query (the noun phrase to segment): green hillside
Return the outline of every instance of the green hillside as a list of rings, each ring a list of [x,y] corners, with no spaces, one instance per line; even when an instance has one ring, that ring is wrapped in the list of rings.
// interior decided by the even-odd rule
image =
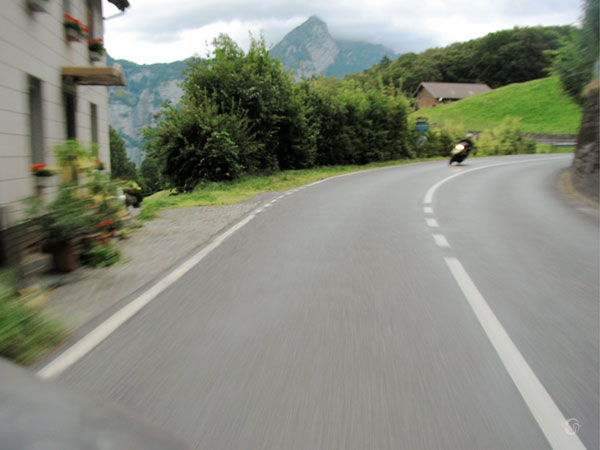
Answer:
[[[449,125],[462,124],[468,131],[480,131],[497,126],[507,117],[520,118],[521,132],[532,133],[559,134],[577,134],[583,110],[565,94],[560,87],[557,76],[527,82],[513,84],[451,104],[421,109],[413,113],[412,116],[427,117],[431,125]]]

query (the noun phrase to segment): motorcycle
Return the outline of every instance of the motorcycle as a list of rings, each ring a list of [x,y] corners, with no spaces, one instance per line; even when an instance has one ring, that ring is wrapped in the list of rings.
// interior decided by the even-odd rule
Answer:
[[[473,147],[473,144],[471,140],[467,138],[459,141],[451,153],[451,157],[449,163],[450,166],[454,161],[458,165],[462,163],[467,157]]]

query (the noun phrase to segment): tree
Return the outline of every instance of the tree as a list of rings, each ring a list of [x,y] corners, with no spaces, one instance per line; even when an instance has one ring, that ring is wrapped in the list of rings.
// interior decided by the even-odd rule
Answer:
[[[583,105],[583,97],[582,93],[584,86],[592,80],[594,66],[598,60],[600,32],[599,20],[600,10],[600,0],[585,0],[584,11],[583,28],[573,30],[569,37],[563,41],[563,46],[558,50],[554,60],[553,69],[559,76],[563,89],[579,103]]]
[[[132,180],[136,179],[136,168],[134,163],[127,158],[125,144],[117,131],[110,126],[109,128],[110,144],[110,154],[111,174],[111,178],[116,179],[118,178]]]
[[[181,102],[176,107],[167,105],[162,114],[162,120],[144,131],[147,153],[156,159],[165,176],[176,189],[190,191],[204,180],[217,181],[234,179],[246,173],[310,167],[314,164],[315,139],[305,115],[302,92],[295,90],[290,77],[283,69],[279,60],[271,59],[263,39],[253,40],[247,55],[226,35],[222,34],[214,41],[215,55],[211,60],[193,59],[188,65],[182,85],[184,92]]]
[[[143,159],[139,172],[139,179],[142,190],[142,194],[145,196],[155,193],[163,188],[163,183],[162,178],[158,164],[154,158],[148,157]]]

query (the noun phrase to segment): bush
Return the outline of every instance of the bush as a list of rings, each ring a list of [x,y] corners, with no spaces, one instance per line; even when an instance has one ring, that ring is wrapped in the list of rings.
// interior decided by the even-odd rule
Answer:
[[[13,280],[11,274],[3,270],[0,274],[0,356],[24,364],[29,364],[34,362],[66,338],[67,332],[63,325],[56,321],[47,318],[41,310],[29,307],[25,304],[32,297],[20,297],[13,288]]]
[[[487,130],[477,136],[476,145],[476,154],[480,156],[503,155],[536,153],[536,144],[535,140],[523,137],[521,131],[518,118],[506,118],[499,126],[492,130]]]
[[[202,178],[211,181],[219,181],[235,179],[242,173],[242,167],[239,162],[239,150],[237,145],[230,138],[229,134],[225,131],[221,132],[215,130],[207,140],[204,152],[205,154],[202,163]]]
[[[93,243],[82,251],[81,258],[82,264],[93,267],[107,267],[115,264],[121,259],[121,254],[118,248],[111,242],[107,242],[106,244],[99,244]]]

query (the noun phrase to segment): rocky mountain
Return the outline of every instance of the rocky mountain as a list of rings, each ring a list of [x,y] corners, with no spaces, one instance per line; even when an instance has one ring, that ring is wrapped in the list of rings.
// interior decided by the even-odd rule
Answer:
[[[108,65],[120,64],[124,72],[127,82],[125,87],[109,87],[109,124],[118,131],[126,144],[128,156],[138,167],[142,162],[140,129],[151,124],[154,115],[160,111],[163,103],[168,100],[177,103],[184,92],[178,85],[184,78],[182,73],[187,61],[160,64],[140,65],[124,60],[115,60],[108,56]],[[380,62],[384,56],[394,59],[397,55],[386,47],[358,41],[336,40],[330,35],[326,24],[314,15],[301,25],[293,30],[271,50],[271,55],[280,59],[287,70],[293,69],[296,80],[300,80],[302,76],[309,77],[314,74],[342,78],[348,74],[360,72]]]
[[[140,65],[124,60],[115,60],[108,56],[108,65],[120,64],[126,77],[127,83],[125,87],[109,87],[109,124],[118,131],[125,142],[128,156],[139,168],[142,160],[141,147],[141,136],[139,136],[139,130],[151,124],[153,116],[161,110],[161,105],[168,100],[177,103],[184,92],[177,84],[184,80],[183,71],[187,61],[180,61],[162,64]]]
[[[313,15],[305,22],[286,35],[270,52],[273,57],[280,59],[287,70],[294,70],[294,76],[297,81],[304,77],[315,75],[331,76],[341,78],[349,74],[360,72],[380,62],[385,55],[392,60],[398,56],[391,50],[382,45],[378,45],[360,41],[340,40],[332,37],[325,22]]]

